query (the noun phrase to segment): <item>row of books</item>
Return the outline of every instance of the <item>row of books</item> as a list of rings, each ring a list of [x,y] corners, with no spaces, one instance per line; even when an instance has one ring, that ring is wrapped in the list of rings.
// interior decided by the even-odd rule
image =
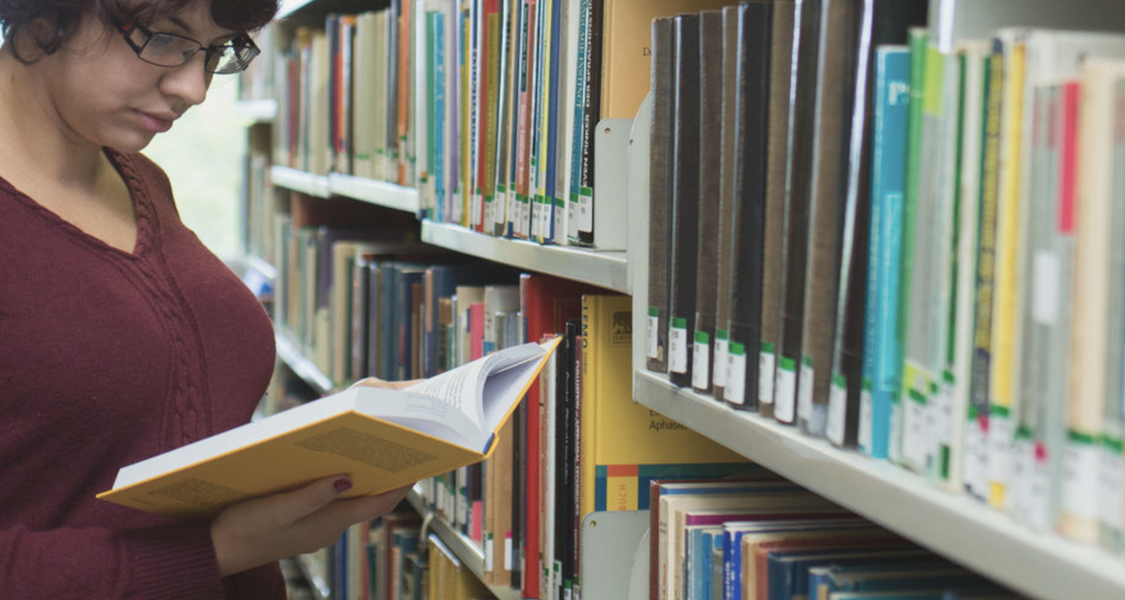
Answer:
[[[650,487],[650,581],[648,597],[652,600],[772,600],[797,597],[840,600],[862,598],[932,598],[936,600],[959,598],[1014,599],[1018,596],[991,581],[930,552],[790,482],[765,473],[753,478],[704,481],[652,481]]]
[[[964,490],[1030,525],[1121,551],[1125,513],[1122,394],[1125,297],[1121,292],[1124,229],[1125,34],[999,26],[979,38],[965,38],[925,23],[926,3],[814,1],[754,3],[654,22],[647,366],[680,385],[911,469],[953,490]],[[1037,16],[1034,2],[1005,16],[1021,24]],[[1103,13],[1074,16],[1104,28]]]
[[[495,454],[483,463],[425,482],[423,497],[431,509],[476,544],[486,556],[486,583],[521,588],[526,597],[553,598],[579,586],[578,533],[582,518],[594,511],[646,509],[646,482],[657,476],[720,476],[746,468],[748,461],[674,422],[633,403],[630,378],[632,343],[632,298],[548,275],[528,274],[450,254],[400,238],[373,239],[369,228],[341,227],[339,222],[358,224],[364,217],[351,211],[380,212],[378,207],[362,204],[352,208],[341,199],[324,200],[293,194],[279,237],[292,240],[281,246],[301,249],[280,263],[274,299],[275,321],[338,388],[369,375],[392,380],[428,377],[508,345],[562,336],[562,346],[498,439]]]
[[[606,3],[602,0],[394,0],[387,8],[356,14],[329,14],[323,28],[303,26],[272,32],[279,111],[274,139],[275,162],[317,174],[336,172],[392,182],[418,189],[424,215],[437,221],[457,223],[484,233],[552,243],[624,250],[624,232],[612,223],[595,233],[594,141],[596,125],[603,119],[633,119],[643,100],[649,71],[648,24],[652,18],[694,8],[720,6],[724,0],[711,0],[706,4],[676,0],[640,3]],[[624,203],[625,197],[601,196],[600,202]]]
[[[341,600],[489,600],[493,597],[489,590],[437,536],[423,531],[422,520],[410,507],[404,506],[373,521],[350,527],[335,545],[316,554],[301,557],[306,575],[324,585],[320,592]]]

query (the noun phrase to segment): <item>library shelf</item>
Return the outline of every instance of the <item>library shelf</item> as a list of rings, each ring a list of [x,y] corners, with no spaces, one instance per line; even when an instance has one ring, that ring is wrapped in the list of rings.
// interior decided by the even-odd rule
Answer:
[[[513,266],[590,284],[626,294],[630,292],[628,264],[625,251],[600,251],[569,246],[544,245],[525,240],[502,238],[473,231],[458,225],[422,220],[422,241],[448,249]]]
[[[837,448],[825,440],[806,436],[792,426],[781,424],[670,384],[665,375],[640,370],[634,372],[634,400],[665,415],[801,485],[983,575],[1035,599],[1048,600],[1121,597],[1125,590],[1125,563],[1099,548],[1081,545],[1050,532],[1037,532],[969,497],[942,490],[920,476],[884,461],[868,458],[855,451]]]
[[[482,549],[466,536],[449,525],[444,519],[437,517],[427,505],[420,492],[421,484],[417,484],[408,494],[407,499],[411,505],[424,519],[423,533],[433,532],[480,582],[484,582],[485,558]],[[523,600],[519,590],[508,587],[485,584],[497,600]]]
[[[315,174],[281,165],[273,165],[270,170],[271,182],[276,186],[321,198],[326,198],[330,196],[329,180],[328,176]]]
[[[291,341],[290,337],[275,327],[275,339],[277,355],[294,373],[321,394],[329,394],[334,388],[331,379],[320,371],[312,361],[308,359],[295,342]]]
[[[331,173],[328,177],[328,194],[342,196],[389,208],[417,214],[420,208],[418,191],[413,188],[376,180],[337,173]]]

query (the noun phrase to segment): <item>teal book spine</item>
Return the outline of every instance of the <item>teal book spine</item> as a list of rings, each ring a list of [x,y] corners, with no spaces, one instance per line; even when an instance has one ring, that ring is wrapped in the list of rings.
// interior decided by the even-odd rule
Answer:
[[[906,46],[886,46],[877,48],[871,196],[872,203],[868,279],[868,298],[865,310],[868,325],[865,334],[864,380],[870,384],[871,407],[870,436],[861,436],[862,449],[874,458],[888,459],[892,405],[901,387],[902,347],[896,330],[899,306],[903,232],[903,207],[910,106],[911,52]]]

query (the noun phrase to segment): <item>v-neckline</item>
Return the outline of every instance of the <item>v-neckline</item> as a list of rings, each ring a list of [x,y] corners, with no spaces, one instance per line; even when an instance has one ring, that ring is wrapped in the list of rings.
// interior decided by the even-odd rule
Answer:
[[[11,190],[14,195],[49,220],[57,224],[71,235],[83,241],[86,245],[116,256],[134,260],[139,259],[148,246],[149,210],[145,192],[136,174],[131,160],[127,156],[105,147],[102,152],[123,182],[132,204],[135,233],[132,250],[128,250],[114,245],[99,237],[88,232],[40,203],[18,188],[5,178],[0,177],[0,185]]]

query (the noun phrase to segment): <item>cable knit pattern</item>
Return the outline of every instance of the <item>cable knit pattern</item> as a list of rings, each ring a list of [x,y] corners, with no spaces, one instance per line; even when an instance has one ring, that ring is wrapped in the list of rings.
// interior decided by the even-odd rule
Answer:
[[[0,598],[39,599],[280,599],[286,596],[276,564],[220,581],[207,523],[183,523],[97,501],[95,494],[110,488],[119,467],[247,422],[267,386],[275,362],[272,328],[260,304],[239,281],[179,220],[168,181],[159,168],[140,155],[109,155],[126,182],[134,200],[138,237],[133,252],[123,252],[81,231],[0,178],[0,482]]]

